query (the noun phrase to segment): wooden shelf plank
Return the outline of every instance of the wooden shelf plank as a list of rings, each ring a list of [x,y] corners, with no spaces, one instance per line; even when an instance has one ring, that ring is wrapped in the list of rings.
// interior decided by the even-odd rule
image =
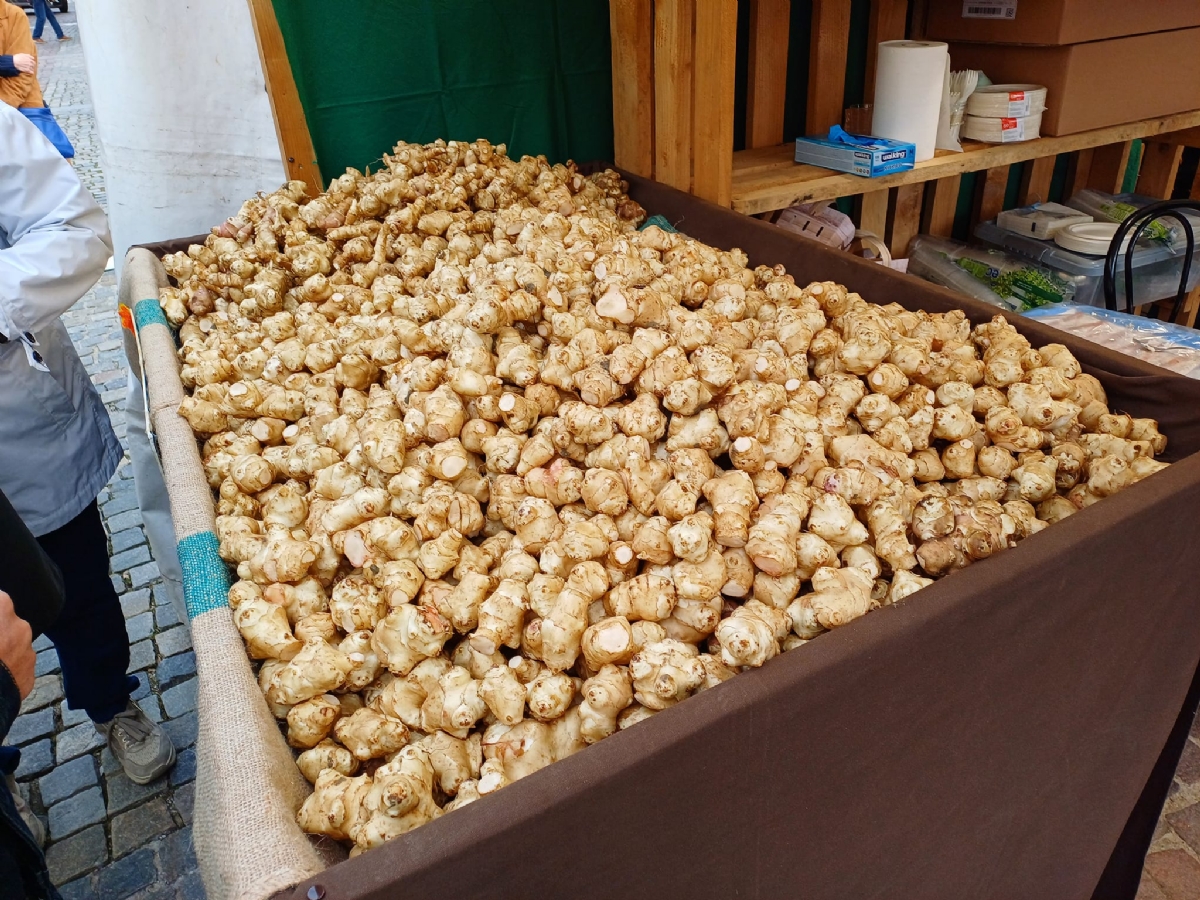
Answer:
[[[612,50],[614,125],[614,160],[617,165],[644,177],[653,177],[654,148],[653,65],[654,32],[652,0],[613,0],[610,4],[610,26],[612,37]]]
[[[269,0],[250,0],[249,4],[253,27],[263,69],[265,83],[275,122],[278,140],[288,179],[305,181],[309,197],[315,197],[325,189],[316,158],[315,150],[273,5]]]
[[[1170,199],[1184,149],[1182,145],[1148,141],[1144,144],[1140,169],[1135,189],[1140,195],[1162,199]]]
[[[692,147],[693,151],[693,194],[723,206],[730,204],[735,90],[736,27],[737,9],[736,0],[709,0],[695,8],[695,58],[699,63],[695,68]]]
[[[813,0],[806,121],[806,134],[818,134],[827,132],[830,126],[843,122],[844,87],[851,12],[851,0]]]
[[[944,178],[1025,161],[1200,126],[1200,110],[1183,113],[1058,137],[1048,137],[1026,142],[994,145],[964,142],[964,153],[939,151],[933,159],[918,163],[912,170],[872,179],[794,163],[794,145],[789,144],[734,153],[733,192],[732,206],[736,211],[751,214],[789,207],[797,203],[857,195],[870,191]]]
[[[887,41],[904,39],[908,9],[908,0],[872,0],[869,21],[866,70],[864,80],[864,102],[870,104],[873,100],[876,72],[878,43]]]
[[[750,0],[750,33],[746,111],[746,145],[753,148],[777,145],[784,137],[785,100],[790,21],[790,0]]]
[[[690,0],[656,0],[654,12],[655,41],[654,56],[655,102],[654,106],[655,126],[655,179],[685,192],[692,191],[692,168],[694,5]]]

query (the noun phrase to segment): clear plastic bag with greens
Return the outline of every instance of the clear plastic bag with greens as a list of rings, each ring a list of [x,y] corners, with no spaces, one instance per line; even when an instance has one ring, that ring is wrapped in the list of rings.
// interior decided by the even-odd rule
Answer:
[[[1069,206],[1090,214],[1098,221],[1122,222],[1138,209],[1158,201],[1134,194],[1119,194],[1115,195],[1089,188],[1077,192],[1066,202]],[[1175,251],[1179,250],[1184,240],[1183,231],[1175,220],[1167,218],[1153,220],[1143,232],[1141,239],[1159,244]],[[1194,213],[1188,212],[1194,231],[1200,231],[1200,221]]]
[[[1075,285],[1056,276],[1050,269],[1031,262],[1027,259],[998,250],[972,247],[953,240],[921,235],[914,238],[909,249],[909,272],[967,295],[1012,311],[1023,311],[1070,301],[1074,297]]]

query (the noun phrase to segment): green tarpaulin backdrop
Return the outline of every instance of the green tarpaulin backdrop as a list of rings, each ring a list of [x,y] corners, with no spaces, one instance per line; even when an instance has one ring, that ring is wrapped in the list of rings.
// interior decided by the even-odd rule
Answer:
[[[275,0],[274,5],[324,178],[328,181],[350,166],[362,169],[390,150],[397,140],[427,142],[438,138],[470,140],[480,137],[507,144],[510,155],[544,154],[553,161],[611,159],[613,151],[609,21],[607,0],[375,0]]]

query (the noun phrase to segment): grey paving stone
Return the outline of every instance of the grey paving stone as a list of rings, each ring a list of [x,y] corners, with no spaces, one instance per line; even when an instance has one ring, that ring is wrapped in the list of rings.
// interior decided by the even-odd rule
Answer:
[[[124,858],[120,859],[100,870],[97,876],[94,897],[98,900],[124,900],[153,883],[157,876],[153,850],[149,848],[142,848]]]
[[[192,678],[166,690],[161,695],[162,704],[166,713],[169,718],[175,718],[195,710],[196,706],[198,685],[196,679]]]
[[[191,649],[190,633],[187,626],[179,626],[160,633],[155,636],[155,643],[161,656],[168,657],[182,652]]]
[[[56,651],[52,648],[38,652],[35,665],[35,675],[39,676],[59,671],[60,666],[58,657]]]
[[[48,807],[99,783],[95,760],[90,756],[81,756],[60,765],[39,780],[39,788],[43,803]]]
[[[171,786],[176,786],[194,780],[196,773],[196,753],[194,747],[178,752],[176,764],[171,771],[169,778]]]
[[[153,562],[149,562],[131,569],[128,572],[131,587],[138,588],[152,583],[161,577],[157,564]]]
[[[138,507],[136,494],[126,494],[115,496],[101,507],[102,515],[106,518],[111,518],[117,514],[131,510]]]
[[[33,689],[21,704],[21,713],[27,713],[49,705],[63,698],[62,687],[60,675],[50,674],[35,678]]]
[[[134,643],[150,638],[154,631],[153,615],[147,611],[125,620],[126,629],[129,641]]]
[[[32,642],[35,651],[41,651],[51,649],[53,645],[48,636],[42,634]]]
[[[60,716],[63,728],[66,729],[82,723],[90,721],[86,712],[81,709],[70,709],[66,703],[60,704]]]
[[[128,619],[150,610],[150,603],[151,593],[149,589],[143,589],[128,592],[120,597],[123,614]]]
[[[186,873],[195,869],[197,865],[193,842],[192,829],[189,825],[171,833],[157,842],[159,868],[164,881],[172,882]]]
[[[105,807],[100,787],[95,787],[75,795],[49,808],[48,815],[51,839],[56,841],[86,827],[101,822],[105,817]]]
[[[172,798],[175,808],[185,822],[190,824],[193,820],[194,802],[194,782],[191,782],[175,790]]]
[[[35,777],[51,769],[54,764],[54,759],[52,742],[47,739],[22,747],[20,751],[20,763],[15,772],[15,777],[19,780],[24,780]]]
[[[140,707],[150,720],[156,723],[161,723],[163,720],[163,714],[159,702],[159,698],[151,694],[137,701],[137,705]]]
[[[124,593],[129,587],[122,576],[117,574],[112,574],[110,577],[111,582],[115,591],[119,594]]]
[[[110,825],[113,855],[119,857],[143,845],[151,839],[167,832],[175,827],[174,821],[164,798],[157,798],[126,812],[121,813],[112,818]]]
[[[101,750],[100,761],[101,771],[106,777],[120,772],[121,768],[115,757],[107,747]]]
[[[139,509],[132,509],[125,512],[120,513],[107,519],[106,522],[110,533],[116,533],[131,528],[142,526],[142,517]]]
[[[69,883],[58,887],[59,892],[63,900],[92,900],[96,897],[95,888],[95,878],[91,875],[87,875]]]
[[[95,825],[51,845],[46,851],[46,859],[52,881],[61,884],[99,867],[108,861],[108,846],[102,825]]]
[[[162,660],[156,666],[157,679],[160,687],[166,687],[181,678],[196,674],[195,652],[188,651]]]
[[[110,817],[120,812],[135,806],[155,796],[162,791],[166,783],[164,779],[159,779],[146,785],[139,785],[128,779],[117,764],[115,771],[105,778],[108,801],[107,808]]]
[[[65,761],[97,748],[104,744],[104,740],[91,722],[87,721],[71,728],[59,734],[56,743],[56,759],[60,765]]]
[[[165,722],[163,726],[170,737],[177,751],[193,746],[196,740],[198,723],[196,713],[189,713],[183,716]]]
[[[19,716],[14,721],[4,742],[9,745],[18,746],[49,735],[54,732],[54,717],[52,709],[48,708],[26,715]]]
[[[142,529],[135,527],[117,533],[111,536],[112,553],[119,553],[146,543],[146,537]]]
[[[152,641],[147,639],[134,644],[130,647],[130,661],[129,672],[135,672],[153,665],[155,661],[154,647]]]
[[[166,596],[165,586],[160,584],[155,587],[155,619],[156,629],[160,631],[164,630],[183,621],[174,603]]]
[[[139,683],[138,686],[130,695],[131,699],[137,701],[142,699],[149,695],[151,691],[149,680],[145,671],[140,671],[134,674]]]
[[[198,870],[194,870],[183,877],[176,884],[176,895],[179,900],[206,900],[206,894]]]
[[[111,497],[119,497],[129,495],[136,495],[136,486],[133,480],[122,481],[120,480],[114,480],[108,487],[108,491]],[[122,379],[125,375],[123,369],[119,374]]]
[[[141,564],[149,562],[151,558],[149,547],[143,544],[111,555],[110,562],[111,569],[115,572],[123,572]]]

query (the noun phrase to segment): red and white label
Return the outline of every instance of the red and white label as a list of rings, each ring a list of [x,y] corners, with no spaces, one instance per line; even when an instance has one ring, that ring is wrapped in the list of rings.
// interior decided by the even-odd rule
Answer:
[[[1031,111],[1031,99],[1025,91],[1013,91],[1008,93],[1008,100],[1007,109],[1008,115],[1016,117],[1029,115]]]
[[[1001,143],[1021,141],[1024,140],[1024,132],[1023,119],[1015,117],[1004,117],[1000,119],[1001,127]]]

